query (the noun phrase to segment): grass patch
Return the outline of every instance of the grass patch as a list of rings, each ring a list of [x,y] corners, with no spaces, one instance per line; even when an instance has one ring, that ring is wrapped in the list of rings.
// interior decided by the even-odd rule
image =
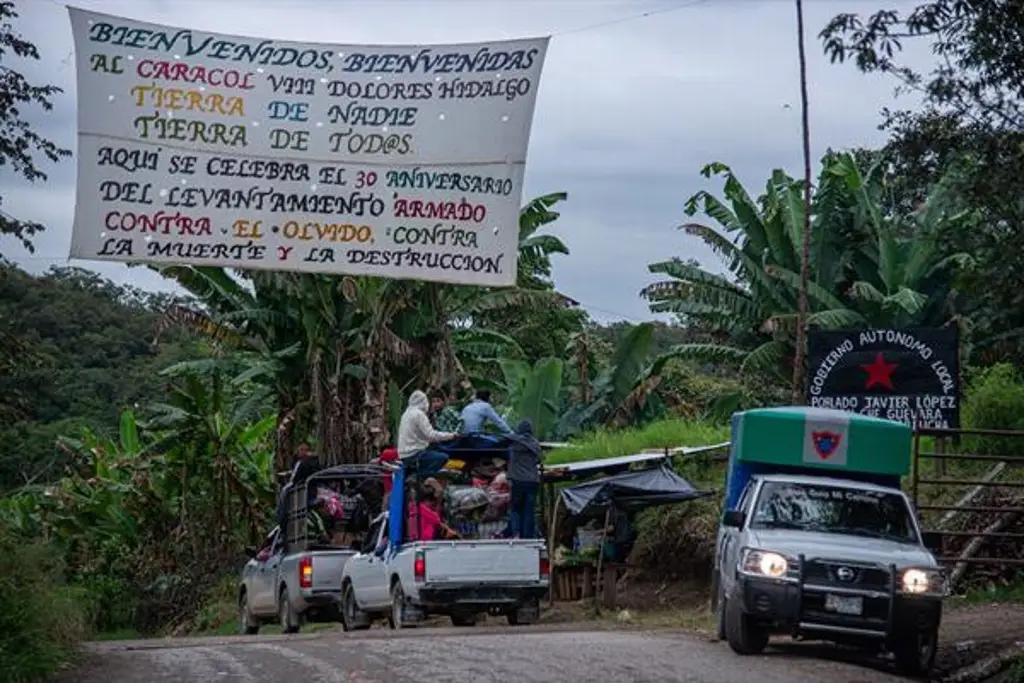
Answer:
[[[628,455],[668,448],[683,446],[695,447],[714,444],[729,440],[729,429],[725,426],[720,426],[698,421],[683,419],[671,419],[651,423],[643,427],[618,430],[600,430],[586,434],[572,442],[574,447],[557,449],[550,452],[545,459],[546,464],[561,464]]]
[[[1024,603],[1024,573],[1020,573],[1012,583],[1006,585],[984,586],[971,586],[964,595],[953,598],[960,604],[975,604],[999,602],[1019,602]]]

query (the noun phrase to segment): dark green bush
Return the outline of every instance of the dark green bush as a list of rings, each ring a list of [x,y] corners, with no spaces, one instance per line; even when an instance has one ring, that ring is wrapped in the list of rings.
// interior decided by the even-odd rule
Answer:
[[[999,364],[978,372],[970,379],[962,409],[961,422],[966,427],[980,429],[1015,430],[1024,431],[1024,379],[1014,367],[1008,364]],[[973,437],[966,440],[967,452],[1007,455],[1015,454],[1024,456],[1024,438]]]
[[[86,636],[86,619],[76,592],[63,581],[64,567],[59,552],[52,546],[38,539],[24,537],[0,519],[0,681],[7,683],[32,683],[47,678],[73,657],[77,645]]]

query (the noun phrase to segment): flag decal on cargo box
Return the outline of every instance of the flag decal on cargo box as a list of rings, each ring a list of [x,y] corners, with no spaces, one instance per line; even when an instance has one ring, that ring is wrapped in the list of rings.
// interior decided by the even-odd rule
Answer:
[[[818,411],[812,408],[807,411],[804,428],[803,462],[809,464],[842,467],[846,467],[850,432],[850,414],[836,411]]]
[[[842,435],[828,431],[816,431],[812,433],[812,438],[815,450],[821,459],[826,460],[837,450],[842,439]]]

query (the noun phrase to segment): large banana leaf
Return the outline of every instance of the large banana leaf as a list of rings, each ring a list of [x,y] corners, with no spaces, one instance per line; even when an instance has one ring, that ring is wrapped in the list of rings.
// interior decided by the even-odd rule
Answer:
[[[557,417],[559,396],[561,389],[563,373],[563,362],[556,358],[547,358],[537,362],[528,374],[514,412],[521,419],[530,419],[533,424],[535,434],[540,440],[548,437]]]

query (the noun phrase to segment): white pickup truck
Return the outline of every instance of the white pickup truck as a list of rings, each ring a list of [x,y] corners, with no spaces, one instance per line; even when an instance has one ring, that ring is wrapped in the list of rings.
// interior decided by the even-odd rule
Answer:
[[[383,513],[373,521],[366,549],[348,560],[342,575],[342,622],[345,630],[368,629],[376,618],[386,618],[391,628],[396,629],[422,622],[430,614],[448,615],[456,626],[475,626],[479,614],[504,615],[511,625],[534,623],[539,617],[539,599],[548,592],[550,573],[546,548],[543,540],[454,540],[409,542],[396,545],[389,540],[388,513]]]
[[[719,532],[716,561],[714,605],[718,620],[718,634],[738,654],[760,654],[774,632],[802,639],[820,639],[873,650],[889,650],[902,672],[911,676],[927,676],[935,659],[943,600],[946,594],[945,575],[926,545],[937,541],[922,533],[907,497],[899,489],[844,479],[786,474],[755,475],[746,486],[735,509],[726,510]]]

